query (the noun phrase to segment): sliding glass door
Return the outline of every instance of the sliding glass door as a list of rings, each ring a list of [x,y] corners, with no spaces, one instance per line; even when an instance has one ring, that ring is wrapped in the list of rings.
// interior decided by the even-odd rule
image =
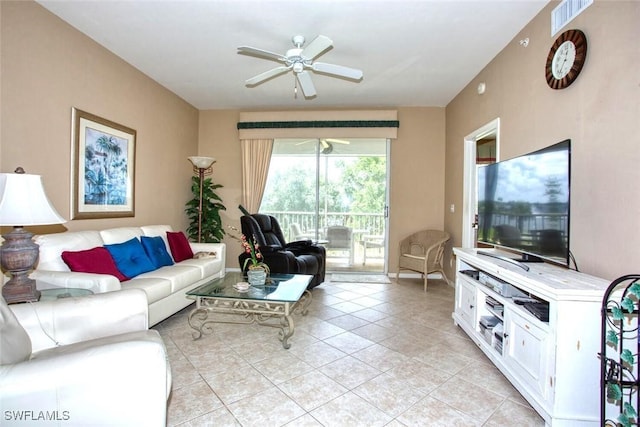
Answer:
[[[277,218],[288,240],[313,239],[327,248],[327,271],[350,271],[386,272],[387,201],[388,139],[327,138],[323,139],[275,139],[267,183],[260,212],[271,214]]]

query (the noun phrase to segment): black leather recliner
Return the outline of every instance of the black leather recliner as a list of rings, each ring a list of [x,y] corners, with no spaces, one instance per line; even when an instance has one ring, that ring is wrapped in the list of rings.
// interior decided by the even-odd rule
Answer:
[[[314,276],[308,287],[308,290],[322,283],[325,277],[325,266],[326,252],[323,246],[313,244],[311,240],[304,240],[286,243],[283,233],[275,217],[263,214],[242,215],[241,220],[242,233],[250,240],[254,238],[258,245],[265,262],[272,273],[299,274],[306,274]],[[243,253],[238,257],[241,269],[249,254]]]

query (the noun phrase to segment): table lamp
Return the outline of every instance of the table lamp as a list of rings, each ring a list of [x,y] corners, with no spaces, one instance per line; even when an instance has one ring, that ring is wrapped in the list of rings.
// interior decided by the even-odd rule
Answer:
[[[212,165],[216,162],[215,158],[198,156],[192,156],[187,158],[192,164],[194,173],[198,173],[199,179],[199,196],[198,219],[198,227],[197,242],[201,243],[202,229],[203,193],[203,186],[204,176],[212,173]]]
[[[0,249],[0,263],[3,270],[9,272],[11,278],[3,285],[2,294],[7,303],[13,303],[35,301],[39,299],[40,293],[36,288],[35,280],[29,278],[28,276],[38,260],[39,246],[32,240],[33,234],[22,228],[26,226],[59,224],[67,222],[57,212],[47,198],[42,183],[41,176],[37,175],[26,174],[20,166],[13,174],[0,173],[0,226],[14,226],[13,231],[3,235],[4,241]]]

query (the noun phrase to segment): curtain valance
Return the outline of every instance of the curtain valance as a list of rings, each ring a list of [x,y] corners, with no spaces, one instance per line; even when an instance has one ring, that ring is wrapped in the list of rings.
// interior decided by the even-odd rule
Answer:
[[[399,125],[397,118],[397,110],[373,110],[371,111],[308,111],[240,113],[240,119],[237,125],[240,139],[287,138],[345,138],[349,137],[384,138],[396,139]]]

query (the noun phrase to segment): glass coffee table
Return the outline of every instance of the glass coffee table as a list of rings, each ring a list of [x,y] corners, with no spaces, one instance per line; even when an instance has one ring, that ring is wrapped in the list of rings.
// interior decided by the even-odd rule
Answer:
[[[294,323],[292,317],[293,313],[305,315],[313,295],[306,289],[313,277],[309,275],[271,274],[264,286],[249,286],[246,291],[237,290],[235,285],[241,282],[246,282],[246,278],[241,272],[228,272],[225,277],[214,279],[188,292],[187,295],[196,298],[196,308],[189,313],[188,322],[191,328],[195,329],[193,335],[194,339],[198,339],[205,333],[213,332],[213,323],[233,323],[248,324],[257,323],[261,325],[280,328],[279,337],[285,350],[291,347],[287,340],[294,334]],[[225,317],[215,316],[215,314],[234,314],[239,316]]]

